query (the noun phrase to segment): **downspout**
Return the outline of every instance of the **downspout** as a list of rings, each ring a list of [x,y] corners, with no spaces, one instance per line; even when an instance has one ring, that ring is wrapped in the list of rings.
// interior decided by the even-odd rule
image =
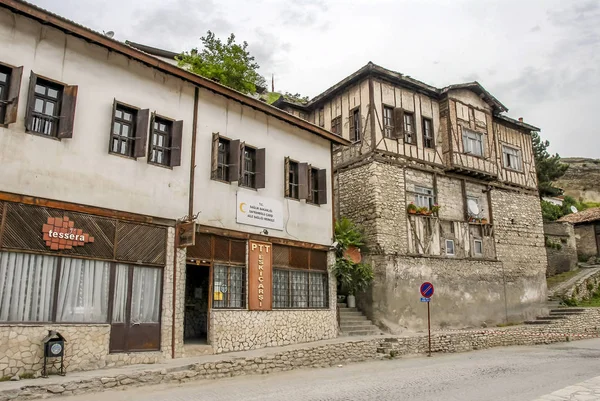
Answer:
[[[199,87],[194,87],[194,109],[193,114],[192,137],[191,149],[190,166],[189,198],[188,211],[188,217],[191,219],[193,215],[194,187],[196,159],[196,149],[197,127],[198,114],[199,92]],[[172,300],[173,304],[172,323],[172,358],[175,359],[176,352],[175,348],[176,340],[176,304],[177,294],[176,290],[177,286],[177,253],[179,242],[179,236],[177,230],[175,234],[173,264],[173,296]]]

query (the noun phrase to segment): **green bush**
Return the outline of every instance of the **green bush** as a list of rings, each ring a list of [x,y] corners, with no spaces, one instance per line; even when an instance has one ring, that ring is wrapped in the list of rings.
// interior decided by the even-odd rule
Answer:
[[[354,295],[358,292],[367,288],[374,278],[374,274],[372,266],[367,263],[356,263],[345,257],[345,251],[351,247],[361,248],[365,246],[364,234],[360,228],[347,218],[343,217],[336,222],[335,231],[335,240],[339,243],[336,252],[336,260],[334,268],[334,273],[338,282],[342,287],[347,289],[350,295]]]

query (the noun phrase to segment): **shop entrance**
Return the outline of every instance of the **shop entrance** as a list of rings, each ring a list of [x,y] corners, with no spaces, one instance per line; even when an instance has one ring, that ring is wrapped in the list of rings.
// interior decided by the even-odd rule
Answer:
[[[184,324],[184,340],[185,344],[207,344],[208,332],[209,287],[210,275],[210,267],[206,265],[197,265],[187,264],[186,269],[185,303]]]

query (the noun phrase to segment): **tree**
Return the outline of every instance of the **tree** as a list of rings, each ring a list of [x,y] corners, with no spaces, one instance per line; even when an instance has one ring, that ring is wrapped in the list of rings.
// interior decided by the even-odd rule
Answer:
[[[567,164],[561,163],[559,154],[550,155],[547,150],[549,144],[548,140],[543,141],[537,132],[532,132],[532,138],[534,155],[536,166],[538,182],[538,189],[540,196],[555,196],[561,194],[561,190],[553,186],[552,182],[563,176],[568,168]]]
[[[367,263],[356,263],[346,256],[346,252],[352,248],[364,248],[365,244],[364,234],[358,226],[347,218],[343,217],[335,223],[335,239],[338,244],[336,250],[336,262],[334,268],[334,273],[339,285],[348,291],[349,295],[356,295],[357,292],[365,290],[372,281],[374,277],[374,272],[372,266]]]
[[[226,86],[246,94],[255,94],[258,86],[265,86],[265,79],[257,72],[260,67],[247,49],[248,44],[244,41],[241,45],[235,42],[235,36],[232,32],[225,44],[209,30],[206,35],[200,39],[204,48],[199,52],[197,48],[183,53],[177,58],[179,65],[198,75],[217,81]]]

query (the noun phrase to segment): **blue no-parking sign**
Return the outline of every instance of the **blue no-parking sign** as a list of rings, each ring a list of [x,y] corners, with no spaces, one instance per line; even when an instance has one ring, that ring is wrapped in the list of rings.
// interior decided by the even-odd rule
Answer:
[[[426,298],[431,298],[431,297],[434,293],[434,288],[432,284],[428,282],[426,282],[421,285],[420,290],[421,295]]]

